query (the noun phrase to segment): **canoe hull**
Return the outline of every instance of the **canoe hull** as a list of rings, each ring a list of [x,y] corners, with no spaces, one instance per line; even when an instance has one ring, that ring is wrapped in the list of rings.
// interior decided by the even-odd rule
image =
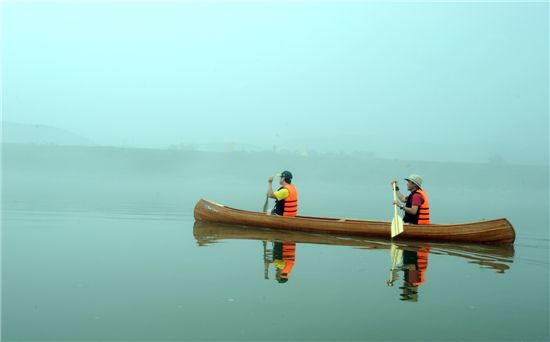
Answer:
[[[345,219],[325,218],[301,216],[293,217],[285,217],[256,212],[248,211],[232,208],[203,199],[197,202],[194,211],[195,220],[200,221],[221,223],[295,231],[376,237],[383,238],[390,238],[391,222]],[[397,237],[397,240],[418,240],[458,242],[506,244],[512,244],[515,240],[515,230],[506,218],[459,224],[445,224],[413,225],[405,224],[405,231]]]

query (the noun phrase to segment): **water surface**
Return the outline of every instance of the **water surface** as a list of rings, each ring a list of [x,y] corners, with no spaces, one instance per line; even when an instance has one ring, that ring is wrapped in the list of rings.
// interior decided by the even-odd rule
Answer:
[[[11,154],[19,150],[4,149],[2,240],[2,336],[4,341],[27,340],[472,340],[548,340],[548,328],[548,254],[547,195],[527,177],[515,188],[501,187],[499,183],[467,184],[471,179],[445,181],[436,168],[452,170],[454,165],[422,165],[433,184],[441,184],[444,190],[432,189],[436,220],[465,221],[474,218],[508,216],[516,228],[519,237],[513,246],[501,247],[475,245],[410,242],[393,245],[386,240],[275,232],[268,230],[195,223],[192,212],[195,201],[204,196],[243,209],[261,209],[265,180],[254,174],[263,172],[245,157],[220,169],[209,156],[180,161],[189,165],[188,171],[182,166],[177,173],[158,166],[164,162],[143,151],[136,160],[126,154],[127,162],[107,163],[82,148],[74,159],[34,146],[34,154]],[[389,182],[371,183],[358,177],[329,182],[312,170],[309,178],[299,182],[304,214],[379,219],[391,214]],[[279,282],[272,249],[280,243],[296,244],[295,262],[286,282]],[[386,168],[387,161],[370,161],[373,179],[406,172],[406,167]],[[538,173],[529,168],[509,167],[500,173]],[[477,165],[469,172],[487,180],[484,165]],[[325,161],[302,162],[302,176],[309,165]],[[418,276],[419,262],[427,261],[427,267]],[[39,155],[57,162],[54,166],[40,160]],[[124,167],[137,162],[150,168]],[[401,254],[397,263],[392,266],[392,254]],[[515,197],[499,196],[513,191]],[[251,171],[249,180],[241,176]]]

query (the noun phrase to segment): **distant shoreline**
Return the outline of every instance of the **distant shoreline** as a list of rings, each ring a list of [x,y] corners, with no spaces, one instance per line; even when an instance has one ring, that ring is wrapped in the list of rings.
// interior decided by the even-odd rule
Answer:
[[[214,156],[270,156],[276,158],[295,158],[305,160],[328,159],[368,161],[408,163],[416,163],[438,165],[447,165],[452,164],[463,165],[465,164],[474,166],[479,165],[506,166],[543,167],[549,168],[549,164],[539,163],[532,163],[528,164],[508,162],[502,160],[482,162],[474,161],[440,161],[390,158],[383,158],[367,152],[346,152],[342,153],[326,152],[318,152],[305,155],[299,152],[281,151],[243,151],[239,150],[233,151],[209,151],[197,150],[192,148],[148,147],[126,146],[100,145],[65,145],[50,143],[43,144],[35,143],[20,143],[2,142],[2,148],[27,149],[75,150],[92,151],[131,152],[131,153],[142,152],[158,153],[207,155]]]

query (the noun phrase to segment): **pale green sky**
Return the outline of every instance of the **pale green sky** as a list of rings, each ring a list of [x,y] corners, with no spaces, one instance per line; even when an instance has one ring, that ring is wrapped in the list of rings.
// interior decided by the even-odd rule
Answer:
[[[52,125],[84,135],[100,143],[114,144],[125,143],[156,146],[182,142],[237,141],[268,146],[280,141],[306,140],[338,143],[348,137],[388,140],[402,139],[404,144],[410,139],[436,143],[464,143],[495,142],[523,146],[533,153],[548,153],[548,3],[322,2],[283,3],[271,2],[104,2],[2,3],[2,48],[3,116],[6,121]]]

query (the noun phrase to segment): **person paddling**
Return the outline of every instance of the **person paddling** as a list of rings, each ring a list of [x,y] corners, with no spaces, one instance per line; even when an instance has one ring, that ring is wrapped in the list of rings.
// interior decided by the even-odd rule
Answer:
[[[291,172],[287,171],[284,171],[276,175],[280,177],[279,182],[281,186],[275,193],[272,189],[273,177],[268,178],[268,185],[267,196],[276,200],[275,206],[272,211],[271,214],[282,216],[297,216],[298,210],[298,194],[295,186],[291,184],[293,176]]]
[[[403,220],[405,223],[414,224],[430,224],[430,213],[428,197],[426,193],[422,188],[423,179],[418,175],[413,174],[404,179],[407,181],[407,188],[410,192],[409,196],[405,196],[400,192],[395,179],[392,183],[392,188],[394,183],[396,187],[398,200],[393,202],[405,213]],[[405,202],[405,206],[401,204]]]

